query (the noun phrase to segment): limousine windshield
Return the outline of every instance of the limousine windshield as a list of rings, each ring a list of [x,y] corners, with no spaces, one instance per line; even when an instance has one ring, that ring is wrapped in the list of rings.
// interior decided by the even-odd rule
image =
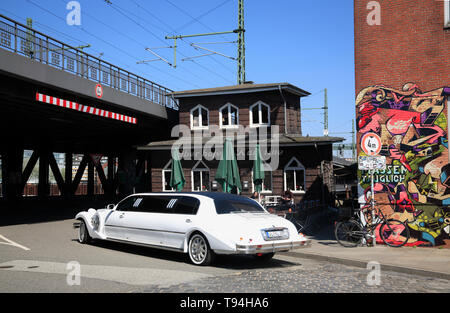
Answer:
[[[254,201],[249,199],[247,200],[234,200],[220,199],[215,201],[216,210],[217,214],[242,213],[250,212],[255,213],[264,213],[266,212],[259,204]]]

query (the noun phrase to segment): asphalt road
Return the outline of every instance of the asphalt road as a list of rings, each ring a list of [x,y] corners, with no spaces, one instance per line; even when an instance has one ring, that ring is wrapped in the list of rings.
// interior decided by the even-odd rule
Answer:
[[[174,252],[115,243],[98,241],[91,245],[80,245],[77,240],[77,230],[72,227],[74,220],[67,220],[14,225],[0,227],[0,292],[143,292],[160,293],[209,292],[213,293],[232,292],[246,293],[273,292],[391,292],[399,293],[410,292],[450,292],[450,281],[391,272],[382,272],[377,285],[368,285],[367,280],[369,270],[320,261],[292,257],[277,253],[274,259],[264,265],[259,263],[249,256],[220,256],[212,266],[201,267],[190,264],[186,255]]]

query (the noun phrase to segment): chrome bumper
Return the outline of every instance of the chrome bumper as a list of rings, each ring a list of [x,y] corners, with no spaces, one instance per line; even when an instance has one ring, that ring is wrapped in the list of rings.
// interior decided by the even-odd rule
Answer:
[[[269,253],[275,252],[286,251],[302,248],[309,247],[311,246],[311,240],[304,240],[302,241],[296,241],[277,243],[269,243],[257,245],[236,245],[236,254],[248,254]]]

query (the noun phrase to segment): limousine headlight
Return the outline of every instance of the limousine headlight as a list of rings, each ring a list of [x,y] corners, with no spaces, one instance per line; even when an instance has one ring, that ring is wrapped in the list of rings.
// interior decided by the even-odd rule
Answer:
[[[289,232],[287,228],[270,228],[268,229],[263,229],[262,228],[261,233],[265,241],[282,240],[289,239]]]

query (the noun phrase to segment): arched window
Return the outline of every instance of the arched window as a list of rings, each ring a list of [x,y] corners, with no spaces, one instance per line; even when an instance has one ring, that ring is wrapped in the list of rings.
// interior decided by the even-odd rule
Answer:
[[[227,103],[219,109],[219,115],[220,127],[223,128],[238,127],[239,123],[239,112],[237,107],[230,103]]]
[[[191,129],[207,129],[209,125],[209,110],[203,106],[201,105],[197,105],[197,106],[192,109],[191,108],[190,115]]]
[[[191,172],[192,184],[191,182],[192,187],[192,191],[209,191],[210,189],[210,171],[208,167],[200,160],[194,165]]]
[[[169,186],[171,185],[170,184],[171,172],[172,160],[170,160],[163,169],[162,172],[162,190],[165,191],[174,191],[176,190]]]
[[[265,103],[261,101],[259,101],[249,107],[250,126],[269,126],[270,124],[270,106]]]
[[[296,192],[300,193],[305,191],[305,167],[293,156],[287,164],[284,169],[284,190],[290,190],[295,193]]]

